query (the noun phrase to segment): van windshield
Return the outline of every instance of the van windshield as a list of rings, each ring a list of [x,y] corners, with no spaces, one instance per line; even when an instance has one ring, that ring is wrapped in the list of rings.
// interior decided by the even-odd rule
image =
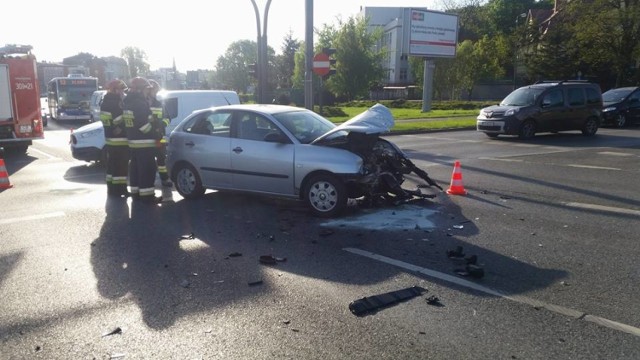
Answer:
[[[500,106],[529,106],[535,104],[535,103],[539,96],[545,89],[531,88],[526,88],[520,88],[514,91],[507,96],[500,104]]]

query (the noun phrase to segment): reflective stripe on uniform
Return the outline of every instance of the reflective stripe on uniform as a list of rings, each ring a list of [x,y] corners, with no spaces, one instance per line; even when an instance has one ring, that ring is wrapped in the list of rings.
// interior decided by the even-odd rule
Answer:
[[[152,129],[152,125],[150,123],[146,123],[146,124],[140,127],[139,130],[144,133],[149,133]]]
[[[100,119],[104,126],[110,126],[112,118],[112,114],[110,112],[102,111],[100,113]]]
[[[118,124],[122,123],[123,121],[124,120],[122,115],[119,116],[114,119],[113,120],[113,124],[117,125]]]
[[[159,119],[163,118],[162,117],[162,108],[156,107],[150,107],[152,114],[156,116]]]
[[[118,176],[114,176],[112,177],[112,181],[111,183],[115,185],[126,185],[127,183],[127,178],[126,176],[122,177]]]
[[[154,196],[155,194],[155,187],[150,187],[152,188],[140,188],[139,191],[140,196]]]
[[[125,126],[131,128],[129,127],[133,127],[134,123],[134,116],[133,111],[129,110],[124,110],[122,115],[125,122]]]
[[[166,126],[170,126],[169,125],[171,121],[169,118],[165,118],[161,120],[165,123]]]
[[[156,141],[152,139],[144,139],[140,140],[128,140],[128,143],[129,147],[134,148],[143,148],[156,147],[155,143]]]
[[[167,173],[167,167],[165,166],[159,166],[161,165],[157,166],[157,169],[159,173]]]
[[[106,137],[105,142],[107,145],[116,146],[128,146],[128,139],[126,138],[107,138]]]

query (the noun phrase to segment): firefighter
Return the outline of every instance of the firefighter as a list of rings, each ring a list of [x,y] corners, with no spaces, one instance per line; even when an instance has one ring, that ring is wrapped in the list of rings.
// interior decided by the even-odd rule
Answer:
[[[149,89],[148,98],[152,113],[154,118],[153,123],[154,128],[153,130],[156,134],[156,161],[158,172],[163,187],[172,187],[173,183],[169,179],[166,164],[166,147],[167,143],[166,136],[166,128],[169,124],[169,119],[163,117],[163,112],[162,105],[156,96],[160,89],[159,83],[151,79],[149,81],[151,88]]]
[[[127,87],[123,80],[116,79],[109,82],[106,86],[107,91],[100,105],[100,118],[103,124],[105,137],[106,161],[106,174],[107,192],[108,196],[119,197],[127,196],[127,182],[129,155],[129,151],[123,115],[123,101]]]
[[[130,155],[129,174],[130,191],[134,200],[149,203],[160,203],[163,198],[155,196],[155,177],[157,169],[155,160],[156,138],[152,123],[153,119],[150,107],[145,93],[151,86],[145,78],[136,77],[131,80],[128,93],[124,100],[124,110],[123,115],[125,123]]]

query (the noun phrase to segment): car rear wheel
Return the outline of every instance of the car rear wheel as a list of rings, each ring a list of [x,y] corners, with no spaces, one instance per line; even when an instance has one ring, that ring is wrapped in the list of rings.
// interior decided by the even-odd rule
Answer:
[[[534,121],[529,120],[527,121],[526,121],[521,125],[519,134],[519,138],[524,139],[530,139],[534,137],[536,132],[536,125]]]
[[[485,133],[486,135],[487,136],[491,138],[498,138],[499,134],[493,133]]]
[[[175,181],[174,181],[176,189],[180,195],[187,199],[194,199],[203,195],[205,191],[202,185],[201,179],[195,169],[190,164],[182,163],[177,166],[175,173]]]
[[[310,208],[315,215],[326,218],[335,216],[342,212],[347,203],[347,193],[345,184],[335,176],[328,174],[316,174],[308,181],[304,191],[305,199]]]
[[[621,128],[627,125],[626,116],[623,114],[618,114],[616,118],[615,119],[614,124],[617,128]]]
[[[582,134],[585,136],[591,136],[595,135],[598,129],[598,122],[595,118],[591,117],[586,120],[583,126],[582,130]]]

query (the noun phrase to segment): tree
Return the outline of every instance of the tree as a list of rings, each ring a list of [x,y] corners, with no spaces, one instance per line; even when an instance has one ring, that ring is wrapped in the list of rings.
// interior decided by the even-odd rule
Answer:
[[[381,64],[385,53],[376,47],[377,43],[381,36],[381,32],[375,32],[371,33],[367,31],[367,19],[357,18],[352,16],[345,22],[339,21],[338,27],[332,47],[336,49],[335,57],[336,61],[336,74],[331,77],[327,83],[327,87],[336,95],[349,100],[367,97],[370,87],[381,80],[385,74]],[[322,40],[318,42],[323,45]]]
[[[150,67],[147,61],[147,57],[146,53],[142,50],[136,47],[126,47],[121,50],[121,57],[123,57],[127,63],[129,70],[131,78],[139,76],[148,74]]]
[[[255,84],[256,80],[249,75],[249,66],[257,62],[257,45],[255,41],[245,40],[240,40],[232,43],[227,49],[224,55],[218,57],[216,65],[217,81],[224,89],[231,89],[241,93],[246,93],[247,89],[251,84]]]
[[[292,88],[292,79],[294,74],[296,53],[301,46],[301,42],[293,38],[293,33],[291,31],[285,36],[281,48],[282,53],[275,58],[275,74],[277,88],[288,89]]]

